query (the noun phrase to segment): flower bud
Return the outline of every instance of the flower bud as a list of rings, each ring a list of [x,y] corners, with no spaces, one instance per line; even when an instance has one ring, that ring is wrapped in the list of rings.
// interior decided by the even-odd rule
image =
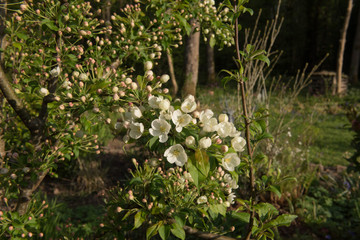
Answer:
[[[153,67],[153,63],[150,61],[146,61],[144,65],[144,68],[147,72],[147,70],[151,70]]]
[[[168,81],[170,78],[171,77],[167,74],[163,74],[160,79],[161,82],[164,83],[168,82]]]
[[[186,146],[191,147],[193,147],[195,144],[195,138],[192,136],[188,136],[185,141]]]
[[[226,114],[220,114],[219,117],[219,122],[228,122],[229,120],[228,115]]]

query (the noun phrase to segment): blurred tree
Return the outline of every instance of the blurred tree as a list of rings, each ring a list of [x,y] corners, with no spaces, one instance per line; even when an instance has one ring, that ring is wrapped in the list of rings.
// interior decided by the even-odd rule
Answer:
[[[357,14],[357,22],[356,29],[352,51],[350,67],[350,82],[354,84],[357,84],[359,75],[358,74],[359,70],[360,56],[360,8]]]
[[[347,30],[349,25],[352,10],[353,6],[353,0],[349,0],[345,17],[343,28],[341,29],[340,44],[338,51],[338,55],[336,73],[336,93],[334,87],[333,94],[341,94],[342,92],[342,80],[343,62],[345,47]]]
[[[196,95],[196,88],[198,80],[199,57],[200,35],[200,31],[195,30],[199,28],[199,24],[195,19],[191,19],[190,23],[192,27],[192,30],[190,34],[187,39],[186,46],[186,53],[185,60],[186,64],[185,69],[185,79],[184,84],[182,90],[182,96],[185,97],[190,94],[194,96]]]

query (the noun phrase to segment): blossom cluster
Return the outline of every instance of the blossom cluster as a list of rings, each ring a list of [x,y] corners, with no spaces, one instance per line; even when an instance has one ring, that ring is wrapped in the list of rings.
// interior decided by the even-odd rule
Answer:
[[[147,103],[140,106],[131,106],[123,114],[122,123],[116,123],[121,125],[127,129],[126,140],[133,139],[138,139],[143,136],[149,136],[156,137],[159,143],[168,146],[163,155],[169,163],[175,164],[178,166],[184,166],[188,159],[188,153],[190,153],[195,149],[201,149],[211,152],[216,152],[218,148],[212,148],[213,145],[219,145],[221,150],[221,154],[225,154],[221,160],[221,164],[224,169],[228,171],[233,171],[240,163],[239,153],[243,152],[245,148],[246,142],[234,125],[229,119],[226,114],[220,114],[218,118],[214,117],[213,111],[209,109],[197,111],[197,104],[194,96],[190,95],[185,98],[182,102],[176,101],[172,105],[169,99],[162,95],[154,95],[150,94]],[[184,137],[182,133],[185,128],[195,130],[195,134]],[[151,72],[150,63],[146,63],[144,68]],[[169,144],[169,139],[176,140],[171,142],[176,144]],[[164,76],[161,78],[169,78]]]

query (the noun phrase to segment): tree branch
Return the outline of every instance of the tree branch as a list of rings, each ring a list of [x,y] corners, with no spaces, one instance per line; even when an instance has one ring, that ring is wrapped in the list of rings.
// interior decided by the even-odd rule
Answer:
[[[218,240],[236,240],[233,238],[221,235],[211,233],[203,232],[199,230],[192,228],[188,226],[185,226],[183,227],[186,233],[189,234],[205,239]]]
[[[20,98],[18,98],[14,90],[11,85],[9,80],[4,71],[1,65],[0,66],[0,88],[3,93],[4,96],[16,113],[20,118],[27,128],[33,133],[37,133],[39,129],[41,129],[42,124],[41,123],[37,118],[33,118],[23,104]]]

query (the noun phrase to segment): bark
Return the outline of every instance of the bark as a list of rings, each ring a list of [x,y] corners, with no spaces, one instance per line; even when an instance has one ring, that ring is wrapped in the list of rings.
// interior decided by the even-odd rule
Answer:
[[[349,0],[345,17],[343,28],[342,27],[340,37],[337,63],[336,80],[336,86],[334,86],[333,90],[333,94],[341,94],[342,86],[342,76],[343,60],[345,48],[347,30],[349,25],[353,4],[353,0]]]
[[[190,94],[194,96],[196,95],[196,88],[198,80],[199,57],[200,34],[200,32],[199,31],[195,31],[195,28],[199,26],[195,19],[192,19],[190,22],[193,27],[192,31],[187,39],[186,48],[185,65],[186,63],[185,70],[185,79],[184,84],[182,90],[182,96],[185,97]]]
[[[357,19],[357,24],[355,36],[353,45],[352,52],[350,68],[350,82],[355,85],[356,84],[358,83],[358,77],[360,58],[360,10],[359,8]]]
[[[0,7],[0,48],[4,49],[6,44],[5,31],[5,23],[4,19],[6,19],[7,11],[7,1],[5,0],[0,0],[0,5],[2,5],[2,7]],[[2,52],[0,52],[0,64],[2,61]]]
[[[207,81],[209,85],[216,85],[216,80],[215,65],[214,52],[214,48],[210,46],[210,43],[207,43],[207,71],[208,77]]]
[[[171,53],[169,49],[167,49],[167,58],[169,67],[169,71],[172,85],[172,92],[171,94],[173,98],[177,95],[178,90],[178,86],[177,83],[174,69],[173,60]]]

